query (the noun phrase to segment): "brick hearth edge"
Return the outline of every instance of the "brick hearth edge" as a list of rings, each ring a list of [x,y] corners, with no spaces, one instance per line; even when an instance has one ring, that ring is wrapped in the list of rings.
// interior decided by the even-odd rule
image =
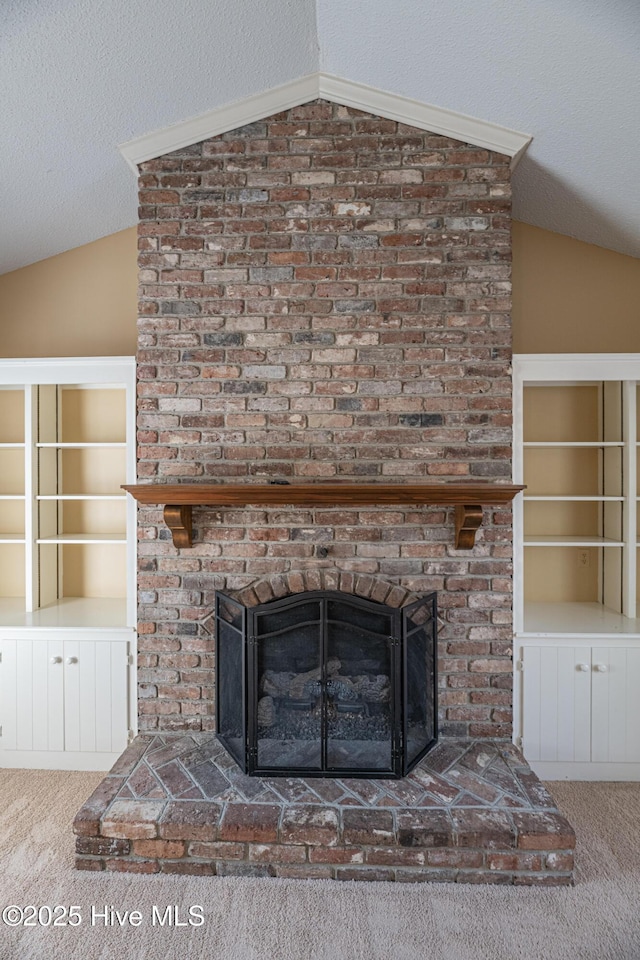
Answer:
[[[207,734],[138,736],[78,813],[74,822],[78,869],[219,876],[268,876],[310,879],[420,881],[530,885],[567,885],[573,882],[574,831],[515,747],[508,743],[443,741],[403,781],[271,779],[245,777],[213,736]]]

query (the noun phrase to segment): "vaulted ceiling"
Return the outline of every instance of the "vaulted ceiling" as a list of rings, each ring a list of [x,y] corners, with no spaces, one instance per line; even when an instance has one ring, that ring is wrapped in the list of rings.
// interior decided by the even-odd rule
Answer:
[[[514,214],[518,219],[631,255],[640,256],[640,185],[637,132],[640,127],[640,6],[633,0],[420,0],[190,0],[3,0],[0,11],[0,172],[0,272],[5,272],[131,226],[136,220],[135,180],[117,145],[319,70],[530,134],[535,138],[514,173]]]

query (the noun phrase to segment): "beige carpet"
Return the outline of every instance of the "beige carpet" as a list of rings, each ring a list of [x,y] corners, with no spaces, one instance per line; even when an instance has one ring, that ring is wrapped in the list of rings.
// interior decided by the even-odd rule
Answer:
[[[0,905],[79,905],[83,924],[77,927],[10,928],[0,923],[0,960],[121,960],[193,960],[463,960],[640,960],[640,784],[555,784],[550,787],[562,810],[574,824],[578,835],[577,886],[572,889],[533,889],[426,884],[406,885],[308,881],[184,878],[80,873],[73,870],[72,816],[102,777],[98,774],[2,770],[0,774]],[[145,921],[141,926],[122,929],[90,926],[90,906],[107,904],[121,910],[141,910]],[[190,905],[203,905],[205,925],[170,929],[151,925],[153,904],[163,909],[178,904],[183,920]]]

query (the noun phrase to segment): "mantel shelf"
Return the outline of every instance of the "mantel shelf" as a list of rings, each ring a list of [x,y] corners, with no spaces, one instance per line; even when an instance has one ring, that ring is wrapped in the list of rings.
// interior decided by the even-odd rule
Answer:
[[[140,484],[123,486],[139,503],[164,505],[164,519],[171,531],[174,545],[178,547],[192,547],[192,509],[193,505],[222,507],[267,506],[377,506],[393,504],[411,504],[455,506],[455,549],[471,549],[475,542],[475,534],[482,521],[483,506],[509,503],[524,486],[498,483],[380,483],[326,482],[285,484],[268,482],[235,484]]]

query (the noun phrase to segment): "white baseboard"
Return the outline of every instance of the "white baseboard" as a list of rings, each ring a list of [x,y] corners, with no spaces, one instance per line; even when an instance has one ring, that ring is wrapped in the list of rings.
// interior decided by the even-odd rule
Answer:
[[[640,781],[640,763],[606,762],[578,762],[528,761],[531,768],[541,780],[554,781],[566,780],[581,781],[616,781],[635,782]]]
[[[111,768],[121,754],[117,753],[91,753],[68,751],[7,751],[0,751],[0,769],[33,769],[106,772]]]

